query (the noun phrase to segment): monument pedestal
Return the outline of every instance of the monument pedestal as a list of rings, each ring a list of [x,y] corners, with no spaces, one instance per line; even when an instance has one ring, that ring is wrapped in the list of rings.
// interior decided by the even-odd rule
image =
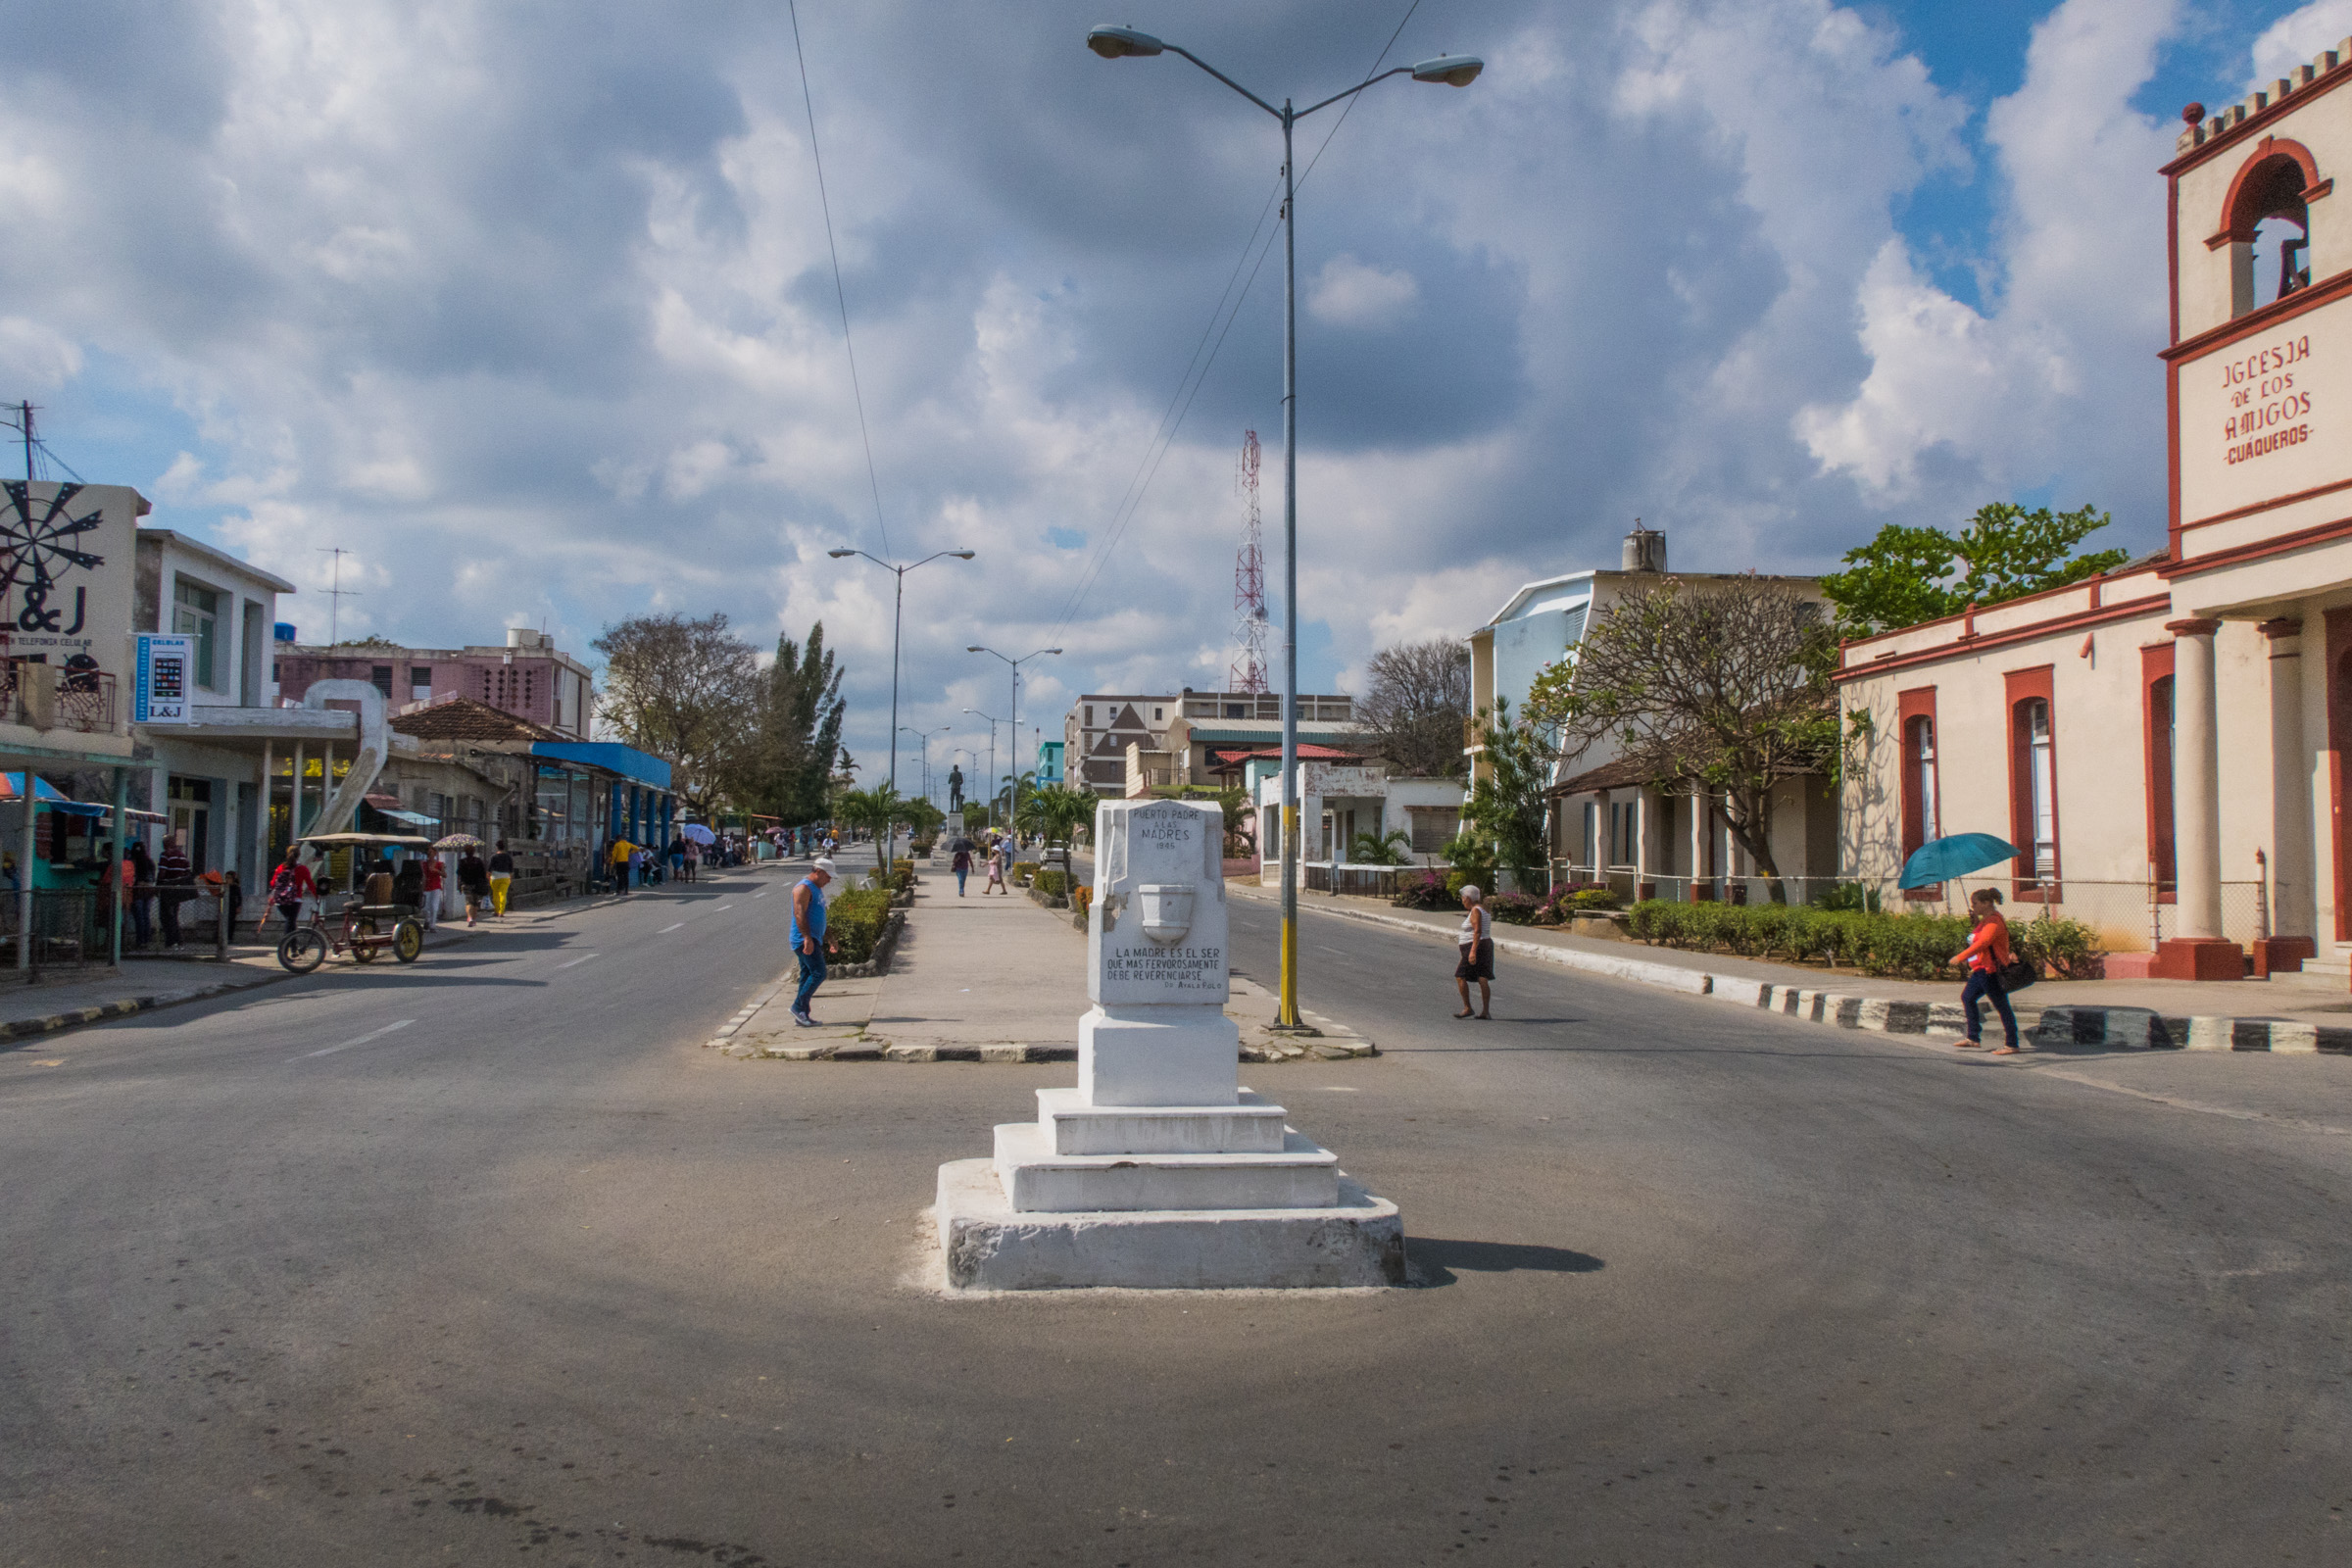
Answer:
[[[950,1285],[977,1289],[1362,1287],[1402,1284],[1405,1264],[1399,1212],[1341,1173],[1336,1155],[1286,1125],[1284,1109],[1238,1086],[1239,1030],[1221,1011],[1228,993],[1220,813],[1216,808],[1159,801],[1104,803],[1098,810],[1096,897],[1089,913],[1090,1011],[1080,1024],[1080,1085],[1040,1091],[1038,1120],[996,1127],[994,1158],[954,1161],[941,1167],[936,1217]]]

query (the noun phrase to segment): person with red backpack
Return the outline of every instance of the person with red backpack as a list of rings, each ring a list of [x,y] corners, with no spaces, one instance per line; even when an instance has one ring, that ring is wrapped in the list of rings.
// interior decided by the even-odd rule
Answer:
[[[284,859],[274,872],[269,890],[269,900],[283,914],[288,934],[298,926],[303,900],[317,896],[316,883],[310,868],[302,862],[300,845],[288,846]]]

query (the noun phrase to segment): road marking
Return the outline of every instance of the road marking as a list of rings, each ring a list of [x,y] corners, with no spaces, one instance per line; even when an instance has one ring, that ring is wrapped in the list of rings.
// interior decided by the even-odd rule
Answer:
[[[773,889],[761,889],[754,895],[755,899],[766,897]]]
[[[559,969],[566,969],[591,960],[599,956],[599,954],[592,952],[558,965]]]
[[[661,929],[657,934],[664,934],[682,928],[684,921],[680,921]]]
[[[412,1018],[395,1021],[367,1034],[331,1047],[306,1054],[305,1057],[289,1059],[307,1059],[336,1053],[368,1043],[403,1029],[417,1021]]]
[[[735,906],[733,904],[729,904],[716,906],[711,912],[722,912]]]

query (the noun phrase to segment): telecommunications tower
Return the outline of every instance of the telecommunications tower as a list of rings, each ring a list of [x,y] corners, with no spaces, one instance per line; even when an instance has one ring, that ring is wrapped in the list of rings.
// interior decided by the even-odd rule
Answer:
[[[1267,691],[1267,622],[1259,500],[1259,441],[1254,429],[1246,432],[1237,472],[1237,487],[1245,498],[1246,517],[1243,541],[1237,553],[1234,605],[1237,615],[1234,643],[1241,652],[1229,671],[1228,689],[1235,692],[1260,694]]]

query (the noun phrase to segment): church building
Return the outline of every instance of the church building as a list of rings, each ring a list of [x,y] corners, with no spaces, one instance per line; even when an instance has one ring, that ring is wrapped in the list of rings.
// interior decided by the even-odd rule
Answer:
[[[2352,950],[2352,187],[2336,201],[2333,181],[2352,170],[2352,45],[2347,41],[2218,115],[2193,104],[2167,167],[2172,338],[2161,354],[2168,385],[2169,533],[2165,551],[2083,583],[1847,644],[1841,658],[1842,706],[1865,729],[1848,765],[1841,804],[1841,861],[1850,874],[1890,888],[1907,855],[1928,838],[1973,830],[1999,834],[2021,854],[1991,873],[2022,919],[2047,909],[2096,924],[2112,950],[2108,973],[2214,980],[2310,966],[2344,975]],[[1940,902],[1950,889],[1908,894]]]

